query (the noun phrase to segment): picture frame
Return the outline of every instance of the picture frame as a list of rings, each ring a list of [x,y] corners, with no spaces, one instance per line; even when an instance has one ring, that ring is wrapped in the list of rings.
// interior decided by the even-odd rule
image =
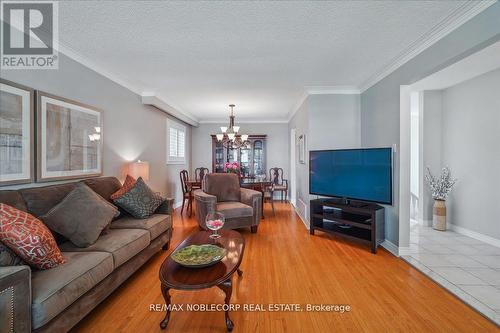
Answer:
[[[301,134],[298,138],[298,145],[299,151],[298,155],[299,163],[304,164],[306,164],[306,153],[305,134]]]
[[[34,178],[34,144],[35,140],[34,127],[34,89],[4,79],[0,79],[0,186],[29,183],[33,182]]]
[[[103,121],[102,110],[87,104],[35,90],[36,102],[37,124],[37,182],[94,177],[102,175],[103,127]]]

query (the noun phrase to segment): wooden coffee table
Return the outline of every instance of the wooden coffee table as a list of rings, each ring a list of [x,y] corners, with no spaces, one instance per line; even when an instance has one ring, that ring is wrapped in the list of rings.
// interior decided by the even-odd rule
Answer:
[[[187,268],[180,265],[173,261],[169,255],[161,265],[159,277],[160,279],[162,293],[167,306],[167,312],[163,321],[161,321],[160,326],[163,330],[167,327],[170,317],[170,308],[171,298],[169,292],[170,289],[184,290],[195,290],[208,288],[216,286],[225,292],[225,304],[229,305],[230,300],[232,293],[232,276],[236,271],[240,277],[243,273],[239,268],[242,259],[245,246],[245,241],[242,235],[236,231],[232,230],[218,230],[221,237],[215,240],[208,237],[212,233],[208,231],[201,231],[194,233],[177,246],[175,250],[191,245],[212,244],[224,247],[227,251],[227,255],[219,262],[213,266],[202,268]],[[226,326],[228,331],[232,331],[234,325],[229,316],[228,306],[225,315]]]

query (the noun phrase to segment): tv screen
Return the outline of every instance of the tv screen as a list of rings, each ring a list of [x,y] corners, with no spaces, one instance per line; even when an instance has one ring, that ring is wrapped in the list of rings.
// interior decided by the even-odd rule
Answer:
[[[350,149],[315,151],[310,151],[310,176],[309,180],[310,194],[325,196],[337,197],[388,204],[392,204],[392,148],[366,148],[364,149]]]

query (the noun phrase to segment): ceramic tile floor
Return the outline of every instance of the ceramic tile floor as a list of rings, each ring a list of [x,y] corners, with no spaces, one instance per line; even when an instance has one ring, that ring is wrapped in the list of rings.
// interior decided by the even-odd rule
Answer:
[[[401,257],[465,302],[500,326],[500,248],[451,231],[439,231],[412,222],[410,237],[410,250]]]

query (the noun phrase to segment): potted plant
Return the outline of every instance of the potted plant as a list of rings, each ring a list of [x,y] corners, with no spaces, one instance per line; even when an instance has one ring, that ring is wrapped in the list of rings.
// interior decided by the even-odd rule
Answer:
[[[433,228],[437,230],[444,231],[446,230],[446,206],[445,201],[451,191],[457,180],[452,178],[450,170],[448,167],[443,168],[441,174],[439,178],[433,176],[428,166],[427,169],[427,173],[425,179],[431,191],[431,194],[434,200],[433,213]]]
[[[235,162],[226,162],[224,165],[224,169],[226,173],[234,173],[238,175],[240,174],[240,166],[238,162],[234,161]]]

